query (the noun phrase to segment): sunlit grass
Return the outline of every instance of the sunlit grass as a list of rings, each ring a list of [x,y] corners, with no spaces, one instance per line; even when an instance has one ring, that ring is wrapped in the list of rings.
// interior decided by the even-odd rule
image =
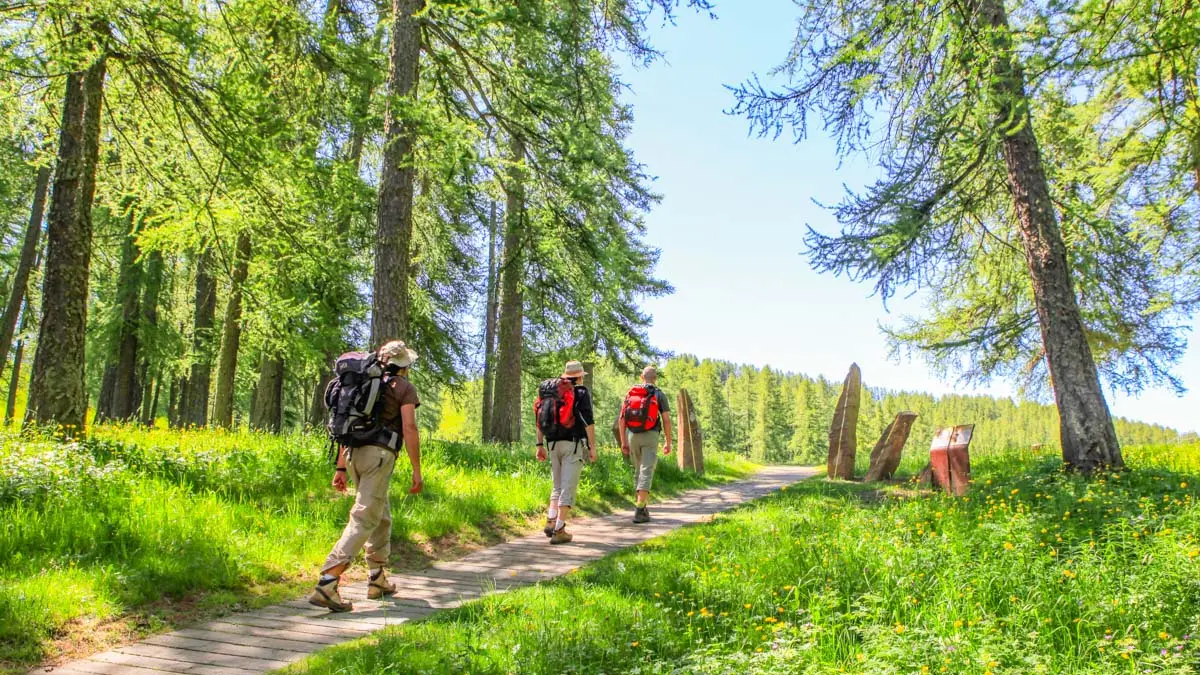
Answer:
[[[1055,457],[994,453],[976,458],[974,491],[964,500],[933,494],[913,495],[911,484],[885,487],[813,479],[702,526],[688,528],[606,559],[550,584],[488,598],[415,624],[394,627],[368,640],[322,652],[292,669],[312,673],[373,673],[401,663],[409,673],[540,673],[1194,673],[1200,668],[1200,504],[1200,445],[1126,449],[1133,470],[1087,479],[1062,472]]]
[[[0,435],[0,560],[6,561],[0,569],[0,662],[28,665],[46,657],[50,642],[77,621],[139,615],[150,628],[156,623],[156,604],[165,598],[227,603],[275,599],[295,592],[296,580],[311,577],[344,526],[351,499],[332,493],[326,442],[320,437],[110,427],[99,427],[86,441],[70,444]],[[427,441],[423,449],[426,492],[416,497],[407,494],[409,471],[402,458],[391,486],[396,549],[448,536],[469,541],[496,535],[498,526],[520,527],[543,508],[550,489],[549,468],[535,460],[531,449]],[[579,495],[582,511],[604,511],[631,498],[632,474],[611,449],[586,471]],[[731,456],[713,455],[703,480],[662,463],[655,485],[663,494],[748,475],[755,467]]]

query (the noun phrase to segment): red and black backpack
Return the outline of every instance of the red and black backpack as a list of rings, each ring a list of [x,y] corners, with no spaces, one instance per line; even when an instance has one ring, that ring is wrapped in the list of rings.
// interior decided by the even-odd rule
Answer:
[[[656,387],[652,385],[640,384],[631,388],[625,399],[622,411],[626,428],[636,432],[653,431],[660,421],[660,412]]]
[[[570,380],[563,378],[554,378],[543,381],[539,386],[538,396],[534,404],[535,419],[538,427],[548,440],[563,440],[564,436],[569,436],[576,424],[575,403],[576,399],[575,386]]]

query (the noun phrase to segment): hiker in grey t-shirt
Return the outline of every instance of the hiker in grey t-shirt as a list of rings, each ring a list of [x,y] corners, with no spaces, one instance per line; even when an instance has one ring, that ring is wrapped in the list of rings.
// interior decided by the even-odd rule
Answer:
[[[618,434],[622,441],[622,453],[631,458],[635,472],[636,508],[633,523],[644,523],[650,520],[647,506],[653,476],[657,461],[657,452],[660,435],[665,435],[664,456],[670,454],[672,447],[672,432],[669,411],[669,397],[656,387],[658,373],[654,366],[646,366],[641,375],[642,383],[631,388],[622,406],[618,422]]]

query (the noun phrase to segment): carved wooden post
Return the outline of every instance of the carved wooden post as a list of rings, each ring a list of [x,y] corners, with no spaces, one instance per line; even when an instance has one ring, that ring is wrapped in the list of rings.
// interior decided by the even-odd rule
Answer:
[[[888,479],[892,477],[900,464],[902,451],[910,433],[913,422],[917,417],[917,413],[907,411],[899,413],[893,421],[887,427],[872,451],[870,457],[870,464],[864,481],[870,482]]]
[[[690,445],[691,445],[692,463],[697,474],[703,475],[705,471],[703,448],[703,434],[698,414],[696,412],[689,395],[687,395],[689,412],[689,424],[688,428]]]
[[[827,477],[832,478],[848,479],[853,479],[857,439],[856,432],[861,390],[861,372],[857,364],[852,363],[838,400],[830,430],[827,463]]]
[[[685,389],[680,389],[677,395],[677,405],[676,436],[678,440],[677,457],[678,467],[682,470],[696,470],[694,459],[693,448],[691,441],[691,401]]]
[[[959,496],[965,495],[969,487],[970,476],[969,457],[969,446],[973,436],[973,425],[962,425],[943,428],[938,431],[931,445],[930,456],[930,466],[933,484],[941,488],[948,494]]]

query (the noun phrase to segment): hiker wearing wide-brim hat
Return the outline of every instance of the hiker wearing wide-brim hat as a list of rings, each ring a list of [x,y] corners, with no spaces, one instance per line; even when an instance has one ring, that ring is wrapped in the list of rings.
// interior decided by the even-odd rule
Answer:
[[[374,440],[351,448],[341,447],[332,486],[341,493],[346,491],[348,477],[356,484],[355,503],[350,512],[348,524],[324,563],[321,576],[309,599],[310,603],[338,612],[350,611],[353,605],[341,597],[338,588],[340,578],[360,549],[364,550],[369,569],[368,598],[375,599],[395,593],[396,587],[387,579],[385,569],[389,559],[392,520],[388,495],[390,480],[401,443],[412,465],[412,484],[410,494],[420,493],[423,488],[420,461],[419,434],[415,418],[420,402],[416,389],[408,379],[409,369],[417,359],[417,353],[398,339],[383,344],[376,353],[351,353],[339,358],[337,373],[343,373],[344,359],[353,359],[366,370],[361,376],[356,372],[341,387],[346,390],[373,380],[378,394],[377,402],[365,417],[359,419],[377,423],[378,427],[368,425]],[[356,396],[356,392],[346,391],[345,396]]]
[[[594,417],[590,391],[581,383],[587,373],[579,361],[568,361],[560,377],[541,382],[535,404],[537,442],[536,455],[539,461],[550,461],[553,484],[544,531],[552,544],[562,544],[572,541],[572,536],[565,528],[574,502],[586,452],[589,461],[596,461]]]

